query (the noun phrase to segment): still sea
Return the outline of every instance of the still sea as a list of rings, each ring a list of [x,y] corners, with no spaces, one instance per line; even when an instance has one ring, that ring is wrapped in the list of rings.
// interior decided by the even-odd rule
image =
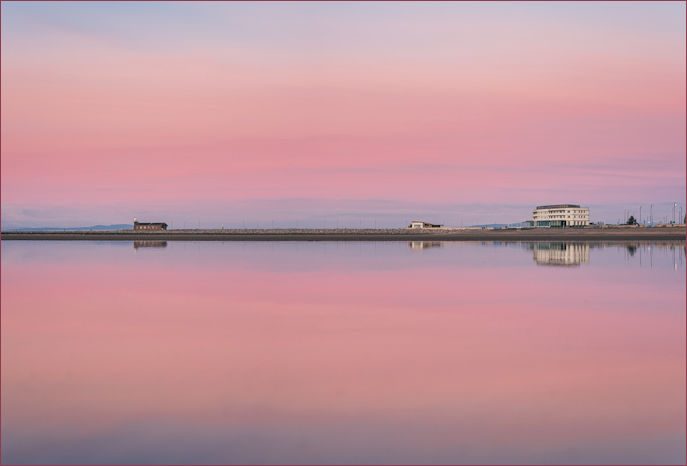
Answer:
[[[1,245],[1,460],[3,464],[501,464],[685,464],[686,323],[685,318],[685,242],[633,243],[243,242],[179,242],[3,241]]]

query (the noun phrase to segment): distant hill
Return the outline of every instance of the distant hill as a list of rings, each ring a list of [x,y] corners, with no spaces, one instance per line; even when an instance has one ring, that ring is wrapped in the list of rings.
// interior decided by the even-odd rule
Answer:
[[[48,227],[26,228],[16,228],[6,229],[2,231],[102,231],[125,230],[133,230],[133,224],[114,224],[112,225],[96,225],[85,227]]]
[[[469,227],[491,228],[502,228],[508,226],[508,224],[482,224],[480,225],[472,225]]]
[[[526,222],[515,222],[517,223],[503,224],[492,224],[474,225],[470,226],[473,227],[489,227],[497,229],[500,228],[504,228],[509,227],[513,228],[520,227],[526,227],[531,226]]]

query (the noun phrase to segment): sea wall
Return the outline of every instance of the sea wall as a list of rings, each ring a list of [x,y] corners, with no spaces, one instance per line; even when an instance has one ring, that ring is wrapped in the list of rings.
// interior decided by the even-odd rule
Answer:
[[[681,226],[620,228],[615,227],[595,228],[560,228],[504,229],[463,229],[457,228],[425,229],[259,229],[215,230],[192,230],[138,231],[126,230],[105,232],[101,231],[17,232],[2,232],[1,240],[102,240],[207,241],[553,241],[661,240],[685,240],[686,234],[685,225]]]

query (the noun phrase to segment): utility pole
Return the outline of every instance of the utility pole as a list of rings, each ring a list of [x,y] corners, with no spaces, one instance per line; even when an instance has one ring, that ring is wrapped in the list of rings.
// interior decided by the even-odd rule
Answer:
[[[642,224],[642,207],[640,204],[639,211],[639,223]]]
[[[676,201],[675,203],[674,201],[673,210],[673,225],[675,222],[675,209],[677,205]]]
[[[653,207],[653,204],[650,204],[650,223],[653,223],[653,215],[652,211]]]

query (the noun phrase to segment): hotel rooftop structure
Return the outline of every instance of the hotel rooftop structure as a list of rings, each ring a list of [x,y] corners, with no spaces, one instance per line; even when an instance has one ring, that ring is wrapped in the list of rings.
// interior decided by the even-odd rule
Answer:
[[[590,221],[589,208],[582,207],[572,204],[560,204],[558,205],[549,205],[537,206],[533,213],[533,221],[535,227],[553,227],[582,226],[589,225]]]

